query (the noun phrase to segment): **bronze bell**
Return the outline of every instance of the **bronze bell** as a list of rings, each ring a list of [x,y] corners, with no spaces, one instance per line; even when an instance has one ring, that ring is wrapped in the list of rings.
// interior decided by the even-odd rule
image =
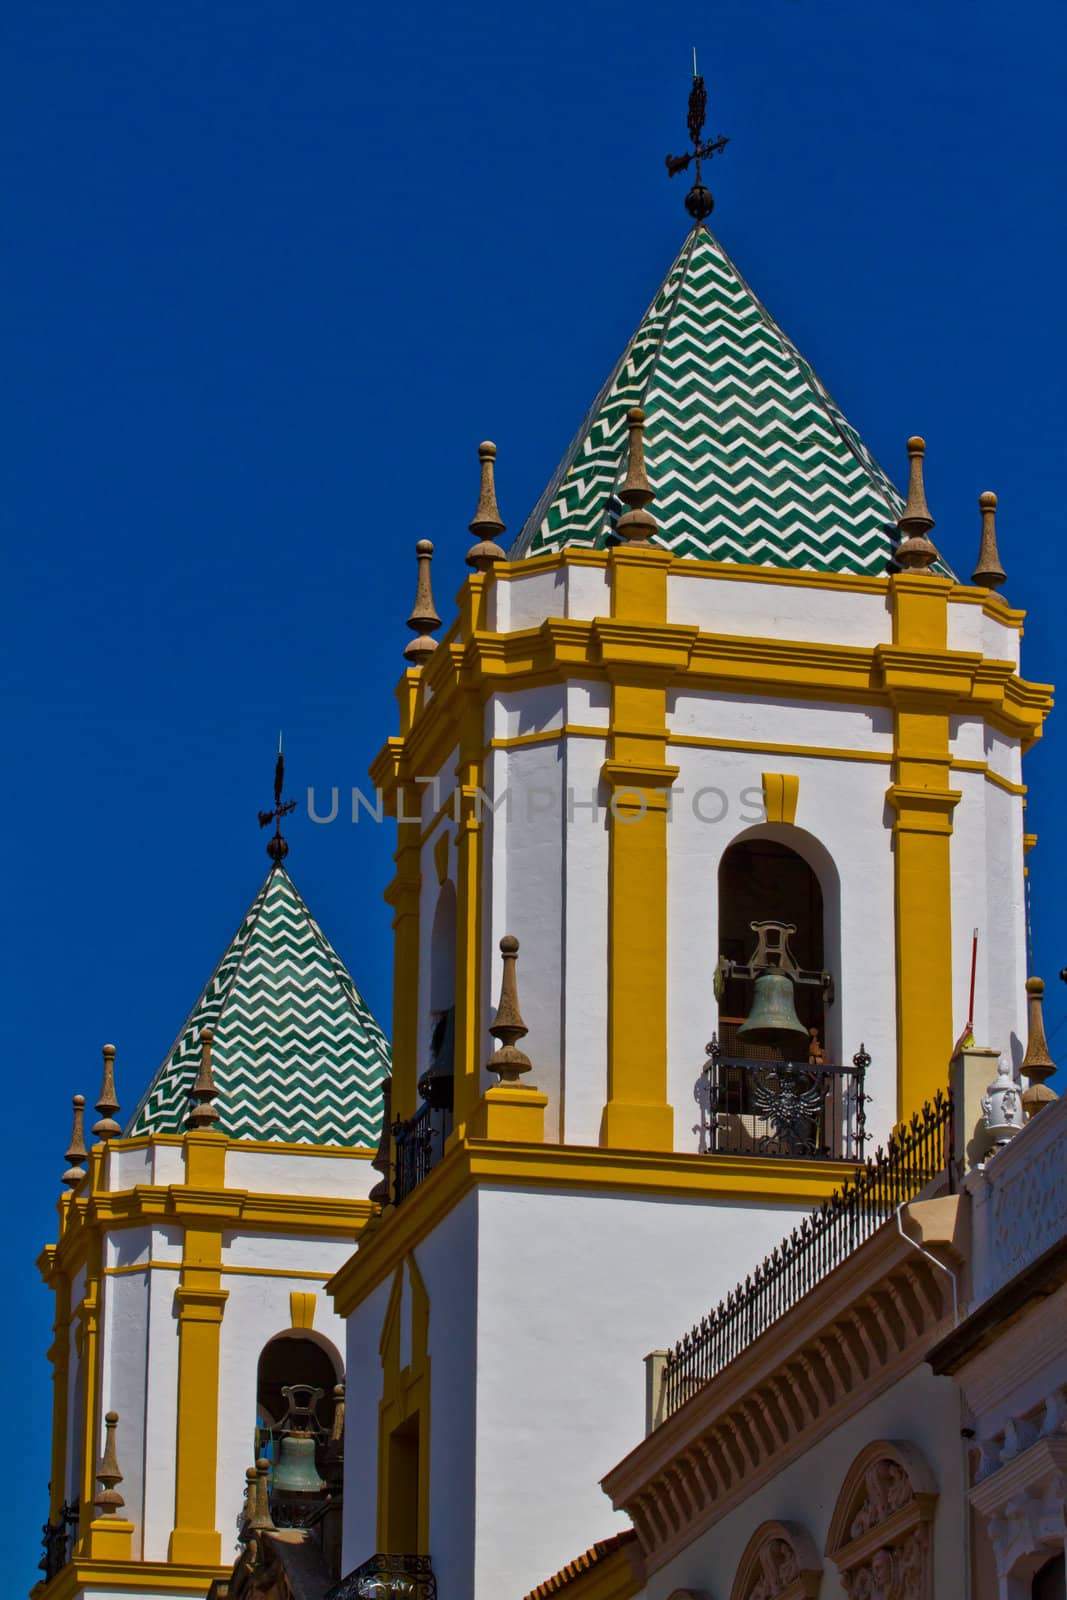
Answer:
[[[326,1487],[317,1470],[315,1462],[316,1442],[314,1435],[308,1432],[294,1431],[283,1435],[280,1441],[279,1456],[273,1472],[272,1490],[275,1495],[306,1494],[320,1494]]]
[[[809,1031],[800,1020],[795,1010],[793,978],[784,970],[768,970],[755,977],[753,1005],[748,1016],[738,1029],[737,1036],[747,1043],[778,1047],[787,1059],[797,1058],[806,1062],[809,1042]]]

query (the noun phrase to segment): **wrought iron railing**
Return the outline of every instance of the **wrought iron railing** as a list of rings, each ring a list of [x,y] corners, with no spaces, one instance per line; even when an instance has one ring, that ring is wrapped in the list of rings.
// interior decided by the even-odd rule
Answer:
[[[398,1205],[420,1183],[426,1178],[443,1153],[444,1144],[451,1126],[451,1112],[446,1108],[437,1108],[424,1103],[411,1119],[395,1121],[392,1126],[394,1157],[394,1203]]]
[[[44,1573],[44,1582],[49,1581],[58,1574],[67,1563],[79,1535],[79,1503],[63,1504],[55,1523],[49,1522],[42,1526],[43,1556],[37,1567]]]
[[[343,1579],[328,1592],[325,1600],[437,1600],[437,1587],[429,1556],[377,1553]]]
[[[862,1045],[849,1066],[806,1061],[781,1061],[722,1054],[717,1037],[712,1038],[696,1093],[702,1116],[697,1130],[700,1153],[734,1154],[856,1161],[863,1160],[866,1135],[865,1075],[871,1059]]]
[[[880,1147],[849,1180],[795,1229],[756,1269],[668,1353],[664,1370],[663,1415],[669,1415],[712,1379],[892,1217],[897,1208],[941,1176],[952,1189],[952,1098],[939,1092],[935,1099],[894,1132],[884,1150]]]

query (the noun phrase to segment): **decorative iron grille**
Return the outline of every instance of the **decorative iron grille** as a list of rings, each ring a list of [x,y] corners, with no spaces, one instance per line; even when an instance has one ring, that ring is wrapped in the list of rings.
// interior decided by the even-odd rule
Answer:
[[[43,1556],[37,1567],[44,1573],[44,1581],[48,1582],[59,1573],[67,1563],[79,1535],[79,1505],[77,1501],[70,1504],[64,1504],[55,1522],[47,1522],[42,1528]]]
[[[395,1121],[392,1126],[394,1145],[394,1203],[399,1205],[406,1196],[426,1178],[443,1153],[444,1143],[451,1126],[451,1112],[446,1108],[432,1106],[426,1102],[411,1119]]]
[[[806,1219],[754,1271],[668,1353],[664,1371],[664,1415],[677,1410],[892,1217],[896,1210],[941,1175],[952,1192],[952,1096],[940,1093],[893,1134],[884,1150],[880,1147],[850,1179]]]
[[[437,1600],[437,1587],[429,1556],[376,1553],[329,1591],[325,1600]]]
[[[866,1131],[865,1075],[871,1059],[862,1046],[849,1066],[812,1062],[792,1062],[722,1054],[717,1037],[712,1038],[696,1093],[701,1112],[699,1152],[856,1161],[863,1160]]]

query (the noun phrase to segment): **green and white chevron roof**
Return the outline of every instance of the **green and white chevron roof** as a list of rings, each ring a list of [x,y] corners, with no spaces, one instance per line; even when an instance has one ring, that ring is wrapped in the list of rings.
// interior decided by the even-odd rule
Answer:
[[[201,1031],[210,1024],[214,1031],[213,1062],[220,1130],[234,1138],[373,1148],[378,1142],[382,1116],[380,1084],[389,1070],[389,1045],[340,959],[316,923],[281,863],[273,865],[253,904],[130,1121],[127,1134],[182,1132],[190,1107],[189,1092],[198,1070]]]
[[[509,553],[513,560],[570,545],[599,548],[610,542],[621,505],[615,496],[627,468],[627,409],[639,404],[646,410],[646,457],[660,545],[680,556],[837,573],[881,574],[888,570],[899,536],[896,526],[904,502],[798,351],[769,315],[706,226],[694,227],[640,325],[589,412],[554,476]]]

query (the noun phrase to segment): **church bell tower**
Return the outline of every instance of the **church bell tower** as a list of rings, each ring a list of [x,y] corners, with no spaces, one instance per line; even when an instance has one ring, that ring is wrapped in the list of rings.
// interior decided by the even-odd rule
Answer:
[[[1020,613],[1001,597],[991,495],[981,497],[987,538],[972,582],[959,581],[931,539],[920,438],[907,440],[908,492],[901,496],[707,226],[712,202],[699,168],[725,141],[703,142],[703,80],[689,110],[697,179],[687,199],[694,226],[520,533],[505,547],[493,444],[484,442],[467,574],[441,637],[430,581],[432,546],[423,540],[396,730],[371,768],[397,826],[392,1130],[380,1154],[383,1207],[330,1287],[347,1329],[348,1425],[365,1444],[346,1458],[344,1569],[373,1574],[376,1559],[431,1563],[442,1592],[485,1600],[524,1593],[613,1523],[596,1479],[642,1435],[640,1363],[670,1329],[695,1321],[910,1113],[945,1087],[958,1025],[967,1015],[973,927],[983,929],[975,1033],[1020,1060],[1024,1035],[1023,752],[1040,734],[1050,692],[1019,675]]]

